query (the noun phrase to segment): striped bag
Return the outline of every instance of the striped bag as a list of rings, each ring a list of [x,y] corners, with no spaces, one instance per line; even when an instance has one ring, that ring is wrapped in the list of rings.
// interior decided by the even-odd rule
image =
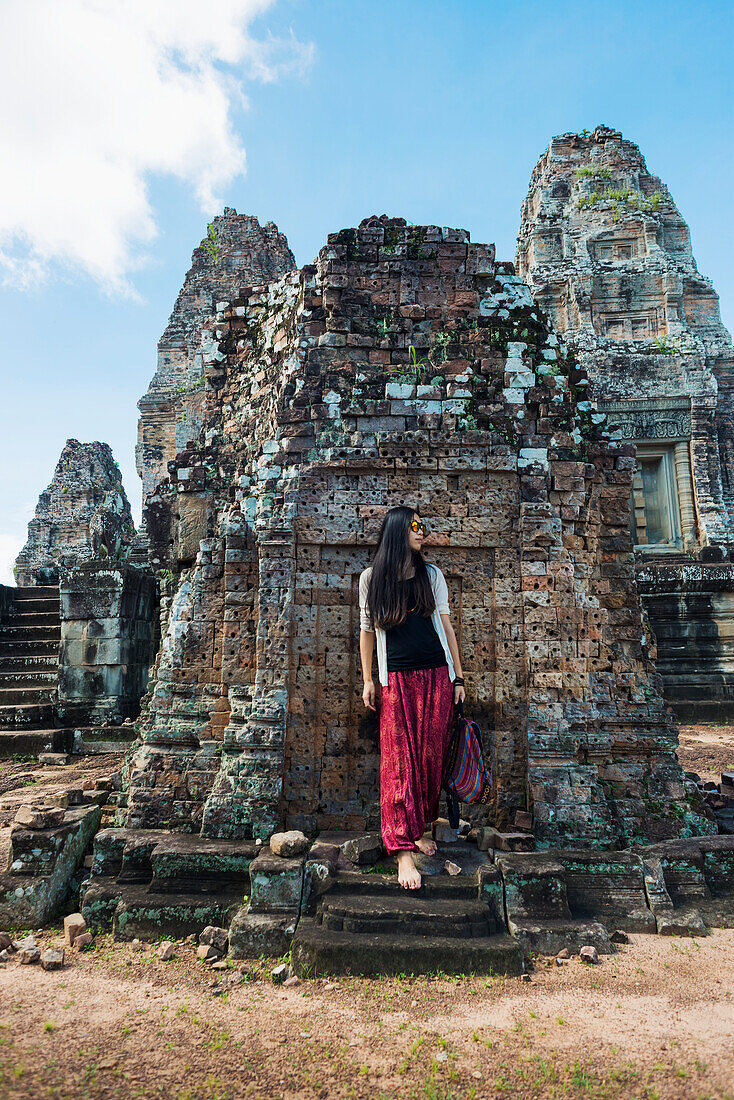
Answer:
[[[464,718],[463,703],[458,703],[453,732],[445,758],[443,784],[447,796],[449,824],[453,829],[458,828],[460,817],[459,802],[485,804],[489,799],[492,781],[491,773],[484,760],[482,735],[477,723]]]

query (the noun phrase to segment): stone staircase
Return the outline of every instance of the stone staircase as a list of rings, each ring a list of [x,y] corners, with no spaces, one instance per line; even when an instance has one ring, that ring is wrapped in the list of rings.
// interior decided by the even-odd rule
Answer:
[[[408,893],[398,884],[396,875],[337,870],[326,893],[318,901],[313,915],[301,915],[292,944],[292,966],[302,976],[345,974],[363,975],[436,973],[522,974],[524,954],[518,941],[506,933],[500,872],[483,853],[466,852],[462,857],[462,873],[452,877],[443,872],[443,861],[455,851],[447,848],[434,859],[418,857],[424,881],[419,891]]]
[[[58,586],[17,587],[11,609],[0,622],[0,756],[15,753],[38,753],[44,751],[66,751],[70,733],[55,727],[59,649],[61,631]]]

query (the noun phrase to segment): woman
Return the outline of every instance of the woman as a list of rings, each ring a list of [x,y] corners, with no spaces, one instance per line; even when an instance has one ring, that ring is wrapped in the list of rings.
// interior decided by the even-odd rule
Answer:
[[[372,677],[373,651],[376,638],[380,686],[381,808],[382,837],[388,852],[396,854],[400,884],[407,889],[418,889],[422,882],[412,854],[417,850],[432,856],[437,845],[422,835],[438,815],[444,755],[450,738],[454,705],[466,697],[457,642],[449,617],[448,592],[444,575],[435,565],[427,565],[421,552],[427,531],[416,510],[405,506],[389,509],[382,523],[373,565],[361,574],[359,588],[360,610],[360,650],[364,683],[363,700],[368,709],[375,710],[375,687]]]

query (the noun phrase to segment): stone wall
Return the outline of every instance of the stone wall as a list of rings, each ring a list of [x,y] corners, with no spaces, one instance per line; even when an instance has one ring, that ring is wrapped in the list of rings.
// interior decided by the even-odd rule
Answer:
[[[295,261],[285,238],[271,221],[261,227],[255,216],[239,215],[231,208],[225,208],[223,215],[214,219],[211,232],[193,252],[192,262],[164,333],[159,342],[156,371],[147,392],[139,402],[140,415],[136,456],[138,472],[143,481],[143,496],[147,496],[167,474],[167,464],[188,441],[197,439],[202,426],[203,382],[200,338],[204,321],[214,313],[218,302],[230,299],[241,287],[274,279],[295,267]]]
[[[58,706],[59,720],[66,726],[86,726],[116,724],[138,715],[155,651],[156,633],[157,585],[151,573],[123,563],[110,566],[95,562],[82,565],[62,575],[60,589],[61,623]]]
[[[147,499],[146,522],[154,557],[181,576],[167,618],[152,697],[140,725],[143,744],[131,764],[128,825],[192,831],[211,836],[268,836],[281,821],[306,828],[362,828],[378,821],[378,724],[361,705],[358,658],[357,580],[373,549],[382,515],[390,505],[411,501],[432,526],[425,553],[447,573],[473,713],[490,732],[495,789],[488,817],[505,825],[516,808],[532,808],[538,841],[607,847],[641,838],[711,830],[674,759],[675,737],[649,657],[634,579],[628,525],[634,447],[606,439],[602,417],[586,399],[587,380],[509,265],[495,263],[493,247],[472,244],[466,231],[408,226],[398,220],[370,219],[358,228],[332,235],[315,265],[225,302],[201,338],[205,380],[202,435],[169,465],[170,477]]]
[[[699,273],[692,253],[689,230],[664,183],[649,172],[638,146],[602,125],[588,135],[567,134],[554,138],[533,171],[528,195],[523,204],[517,255],[517,267],[590,378],[589,392],[622,438],[636,444],[641,457],[665,457],[671,489],[664,509],[672,534],[663,542],[647,537],[642,476],[635,482],[636,541],[640,567],[647,575],[655,557],[669,578],[677,560],[682,568],[674,587],[681,595],[674,617],[643,580],[643,599],[658,637],[659,661],[668,700],[698,699],[702,707],[731,711],[733,657],[728,624],[734,613],[731,569],[717,570],[725,579],[706,620],[695,584],[689,601],[685,594],[689,563],[700,558],[703,548],[724,546],[715,556],[728,559],[733,536],[732,513],[734,477],[733,382],[734,351],[730,335],[721,323],[717,296],[709,280]],[[704,651],[696,649],[701,666],[690,660],[690,645],[703,628],[708,638]]]
[[[64,446],[50,485],[40,496],[34,517],[28,524],[28,540],[16,559],[15,573],[18,586],[58,584],[60,572],[92,560],[114,560],[124,556],[135,534],[131,513],[119,469],[107,444],[99,442],[84,444],[70,438]]]

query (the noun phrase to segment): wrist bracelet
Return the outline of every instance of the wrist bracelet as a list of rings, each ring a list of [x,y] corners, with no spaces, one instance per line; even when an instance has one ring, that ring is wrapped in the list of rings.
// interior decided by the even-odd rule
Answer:
[[[465,682],[463,677],[456,676],[454,680],[454,685],[464,686]]]

